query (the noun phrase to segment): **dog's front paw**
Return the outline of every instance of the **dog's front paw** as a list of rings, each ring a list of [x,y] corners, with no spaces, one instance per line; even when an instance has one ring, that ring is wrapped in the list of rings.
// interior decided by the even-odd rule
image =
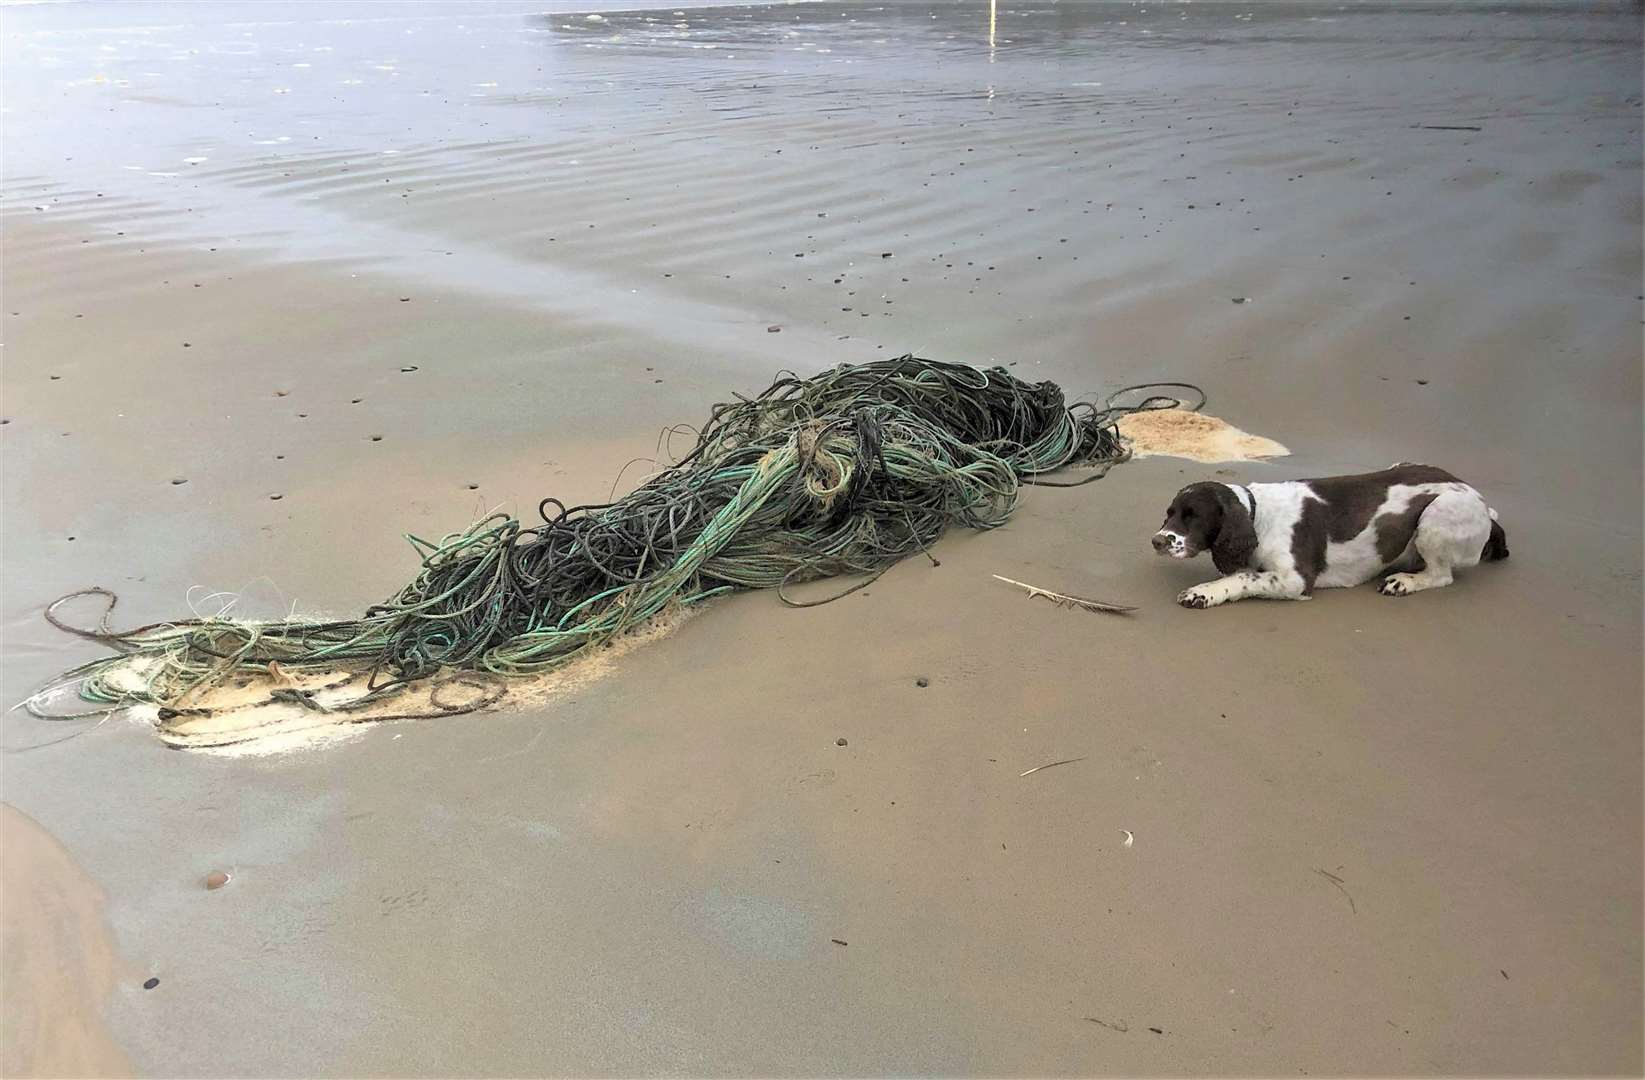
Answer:
[[[1217,601],[1210,592],[1200,585],[1185,590],[1178,595],[1177,602],[1183,607],[1193,609],[1203,609],[1215,605]]]
[[[1384,578],[1378,586],[1378,592],[1386,596],[1406,596],[1416,591],[1411,587],[1414,575],[1407,573],[1394,573]]]

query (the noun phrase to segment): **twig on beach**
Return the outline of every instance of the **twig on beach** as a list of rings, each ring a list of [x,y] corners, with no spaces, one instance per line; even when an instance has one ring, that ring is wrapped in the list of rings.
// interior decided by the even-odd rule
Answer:
[[[1064,594],[1030,585],[994,573],[993,578],[1026,590],[1030,598],[1037,597],[1044,597],[1063,607],[1074,608],[1095,612],[1118,614],[1125,614],[1137,609],[1133,606],[1122,605]]]
[[[1456,131],[1479,132],[1483,130],[1481,126],[1459,125],[1416,125],[1421,129],[1425,130],[1448,131]]]
[[[1067,759],[1056,761],[1032,768],[1019,774],[1019,777],[1025,777],[1036,772],[1056,766],[1072,763],[1085,760],[1084,756],[1072,759]]]
[[[1117,1032],[1123,1033],[1128,1032],[1128,1024],[1124,1021],[1108,1022],[1095,1017],[1088,1016],[1083,1018],[1087,1021]]]
[[[1345,888],[1344,879],[1323,869],[1315,868],[1314,872],[1320,875],[1329,881],[1343,894],[1350,904],[1351,912],[1357,915],[1357,906],[1351,895]]]

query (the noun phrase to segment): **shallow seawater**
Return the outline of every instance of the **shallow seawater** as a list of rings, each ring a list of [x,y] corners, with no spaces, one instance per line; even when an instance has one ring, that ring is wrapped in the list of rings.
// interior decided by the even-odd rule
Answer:
[[[621,316],[625,273],[724,302],[746,293],[750,256],[772,256],[757,280],[766,295],[846,276],[834,330],[881,339],[908,271],[965,287],[980,315],[1004,321],[1003,293],[1061,303],[1094,301],[1065,282],[1070,257],[1099,279],[1131,271],[1139,245],[1168,257],[1258,229],[1311,179],[1352,168],[1382,141],[1435,142],[1449,158],[1458,137],[1422,131],[1421,124],[1477,124],[1483,112],[1536,116],[1584,94],[1603,112],[1637,56],[1625,6],[1422,4],[1144,4],[1079,1],[1064,3],[682,5],[591,13],[590,5],[499,3],[77,3],[8,8],[4,40],[6,210],[94,226],[100,242],[140,233],[306,257],[331,256],[526,297],[553,291],[567,304],[607,318]],[[1581,57],[1556,88],[1539,78],[1539,58],[1552,49]],[[794,227],[744,236],[739,220],[758,210],[788,215]],[[703,191],[687,209],[670,200],[683,184]],[[1292,169],[1271,183],[1252,169],[1283,162]],[[1124,281],[1108,280],[1104,300],[1127,294]],[[1370,168],[1365,197],[1383,199]]]

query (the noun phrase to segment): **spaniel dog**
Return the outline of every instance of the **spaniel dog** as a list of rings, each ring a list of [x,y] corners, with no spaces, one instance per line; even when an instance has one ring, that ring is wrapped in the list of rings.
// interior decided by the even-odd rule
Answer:
[[[1184,607],[1205,608],[1247,598],[1301,600],[1310,598],[1314,588],[1353,587],[1385,574],[1378,588],[1383,595],[1402,596],[1451,584],[1454,569],[1509,557],[1505,533],[1480,493],[1440,468],[1400,462],[1383,471],[1360,475],[1247,485],[1200,482],[1178,491],[1152,544],[1160,555],[1187,560],[1208,549],[1221,578],[1185,590],[1176,598]]]

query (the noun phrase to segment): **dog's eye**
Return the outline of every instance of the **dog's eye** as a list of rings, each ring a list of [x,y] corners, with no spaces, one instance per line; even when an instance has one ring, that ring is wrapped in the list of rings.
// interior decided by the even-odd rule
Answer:
[[[1181,512],[1181,516],[1184,520],[1191,519],[1194,515],[1192,508],[1184,508]]]

